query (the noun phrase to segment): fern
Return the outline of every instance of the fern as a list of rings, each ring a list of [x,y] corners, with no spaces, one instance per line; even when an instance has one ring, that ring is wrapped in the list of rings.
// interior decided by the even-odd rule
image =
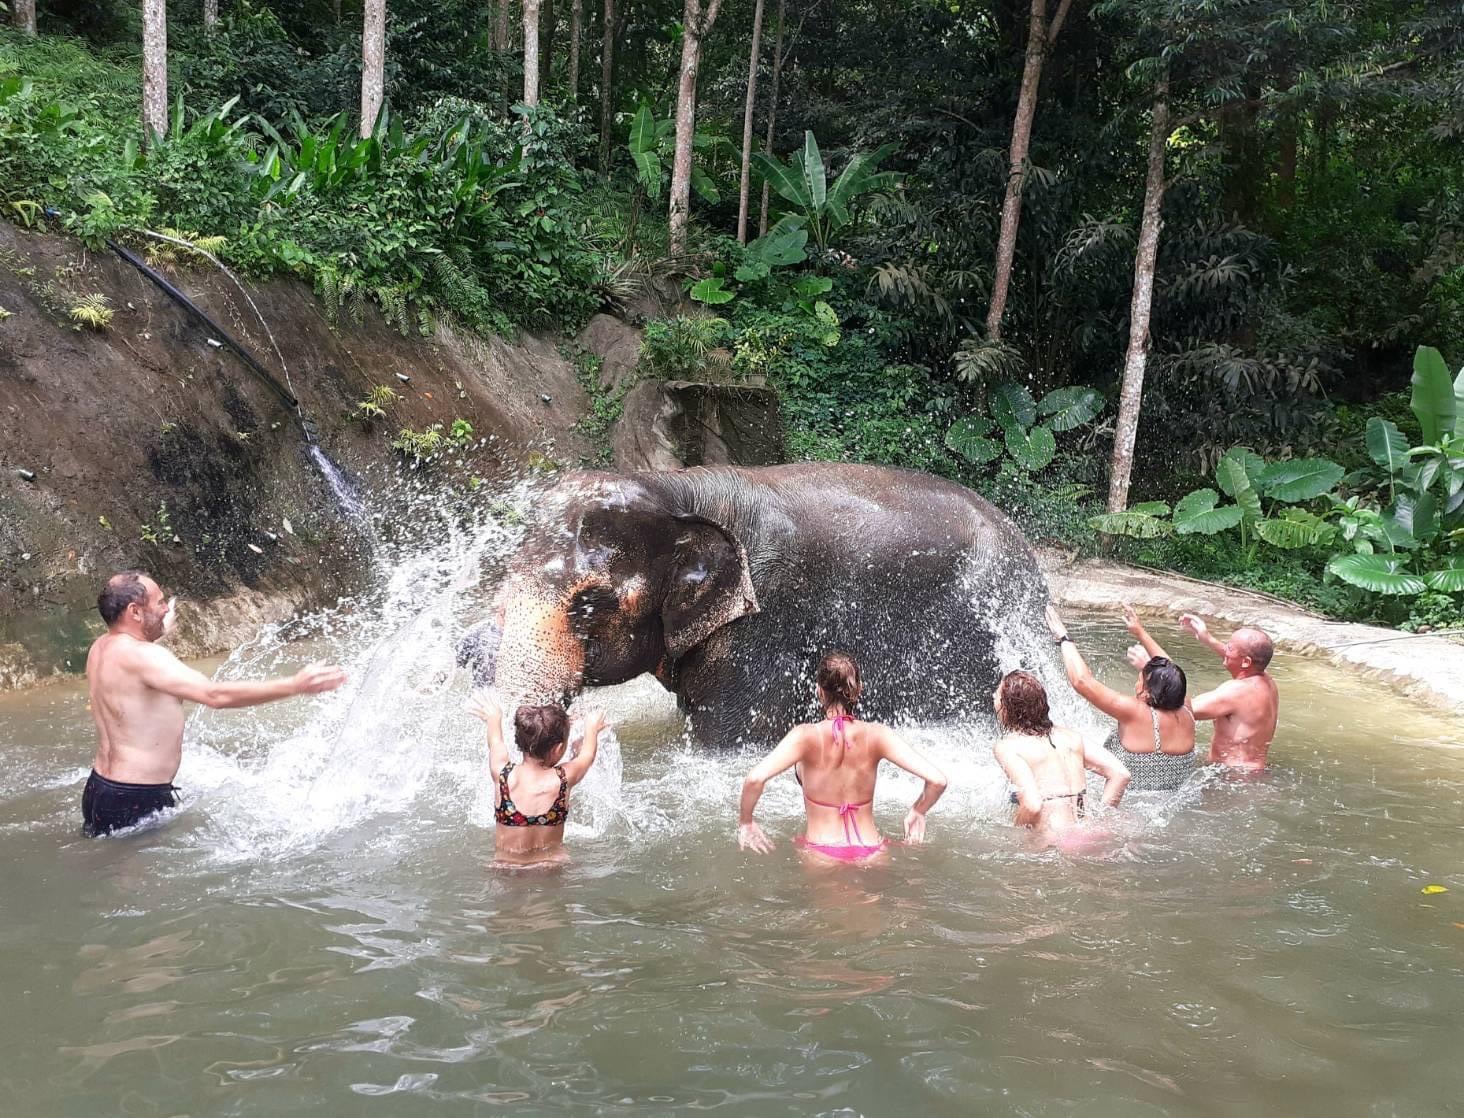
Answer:
[[[88,328],[98,331],[105,331],[111,324],[114,312],[106,295],[100,294],[91,294],[81,298],[68,309],[68,315],[77,330]]]

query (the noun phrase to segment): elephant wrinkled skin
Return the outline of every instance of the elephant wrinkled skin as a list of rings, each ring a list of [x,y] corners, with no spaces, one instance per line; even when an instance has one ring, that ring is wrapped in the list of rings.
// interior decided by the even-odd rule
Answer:
[[[858,657],[865,675],[864,714],[874,718],[943,717],[974,707],[987,709],[998,675],[997,630],[1038,629],[1046,588],[1029,545],[1002,512],[960,485],[918,472],[875,466],[813,463],[758,468],[716,467],[627,475],[583,471],[562,476],[536,501],[534,518],[494,598],[491,619],[471,628],[459,646],[459,662],[471,665],[478,683],[495,683],[507,702],[561,702],[588,686],[614,684],[650,671],[677,696],[697,740],[715,744],[774,740],[812,710],[810,675],[818,656],[837,647]]]

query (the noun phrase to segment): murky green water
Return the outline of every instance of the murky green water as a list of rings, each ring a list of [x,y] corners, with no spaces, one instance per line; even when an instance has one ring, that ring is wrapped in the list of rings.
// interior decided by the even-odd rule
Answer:
[[[91,727],[77,686],[0,697],[0,881],[0,1112],[19,1115],[604,1114],[713,1110],[727,1114],[1423,1115],[1455,1111],[1464,1095],[1460,1021],[1464,1021],[1464,744],[1458,724],[1331,668],[1282,657],[1283,722],[1270,776],[1249,782],[1204,775],[1174,797],[1139,796],[1113,823],[1116,839],[1085,859],[1032,851],[1011,827],[986,722],[913,734],[952,770],[953,788],[931,817],[932,844],[870,871],[810,872],[791,851],[799,804],[790,780],[769,791],[762,814],[779,852],[763,860],[734,849],[734,799],[747,758],[696,756],[677,747],[674,711],[656,689],[631,685],[610,696],[621,742],[576,802],[572,866],[553,875],[490,872],[490,806],[476,727],[460,711],[462,692],[424,693],[433,663],[376,656],[355,696],[194,719],[181,783],[192,799],[167,827],[120,840],[88,841],[77,836],[79,792],[91,752]],[[881,825],[895,832],[913,786],[891,778],[876,802]],[[1103,624],[1108,679],[1127,685],[1118,627]],[[1191,653],[1192,679],[1214,683],[1219,668]],[[275,651],[234,671],[275,670],[289,655]]]

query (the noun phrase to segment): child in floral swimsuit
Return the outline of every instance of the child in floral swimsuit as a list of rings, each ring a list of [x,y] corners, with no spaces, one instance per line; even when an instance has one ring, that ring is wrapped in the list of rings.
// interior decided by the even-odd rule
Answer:
[[[603,712],[595,711],[585,721],[582,743],[577,753],[566,761],[570,724],[568,714],[558,706],[520,706],[515,713],[515,740],[525,756],[522,764],[511,761],[501,731],[502,711],[489,692],[478,692],[469,705],[469,712],[486,723],[490,766],[498,781],[495,799],[495,846],[500,859],[515,862],[539,862],[562,854],[563,830],[569,815],[569,789],[585,778],[597,755],[598,737],[605,724]]]

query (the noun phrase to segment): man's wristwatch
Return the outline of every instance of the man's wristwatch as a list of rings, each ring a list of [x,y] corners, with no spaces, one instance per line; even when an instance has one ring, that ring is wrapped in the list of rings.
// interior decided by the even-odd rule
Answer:
[[[1060,637],[1054,639],[1054,643],[1059,646],[1065,643],[1073,643],[1072,639],[1069,635],[1065,634]]]

